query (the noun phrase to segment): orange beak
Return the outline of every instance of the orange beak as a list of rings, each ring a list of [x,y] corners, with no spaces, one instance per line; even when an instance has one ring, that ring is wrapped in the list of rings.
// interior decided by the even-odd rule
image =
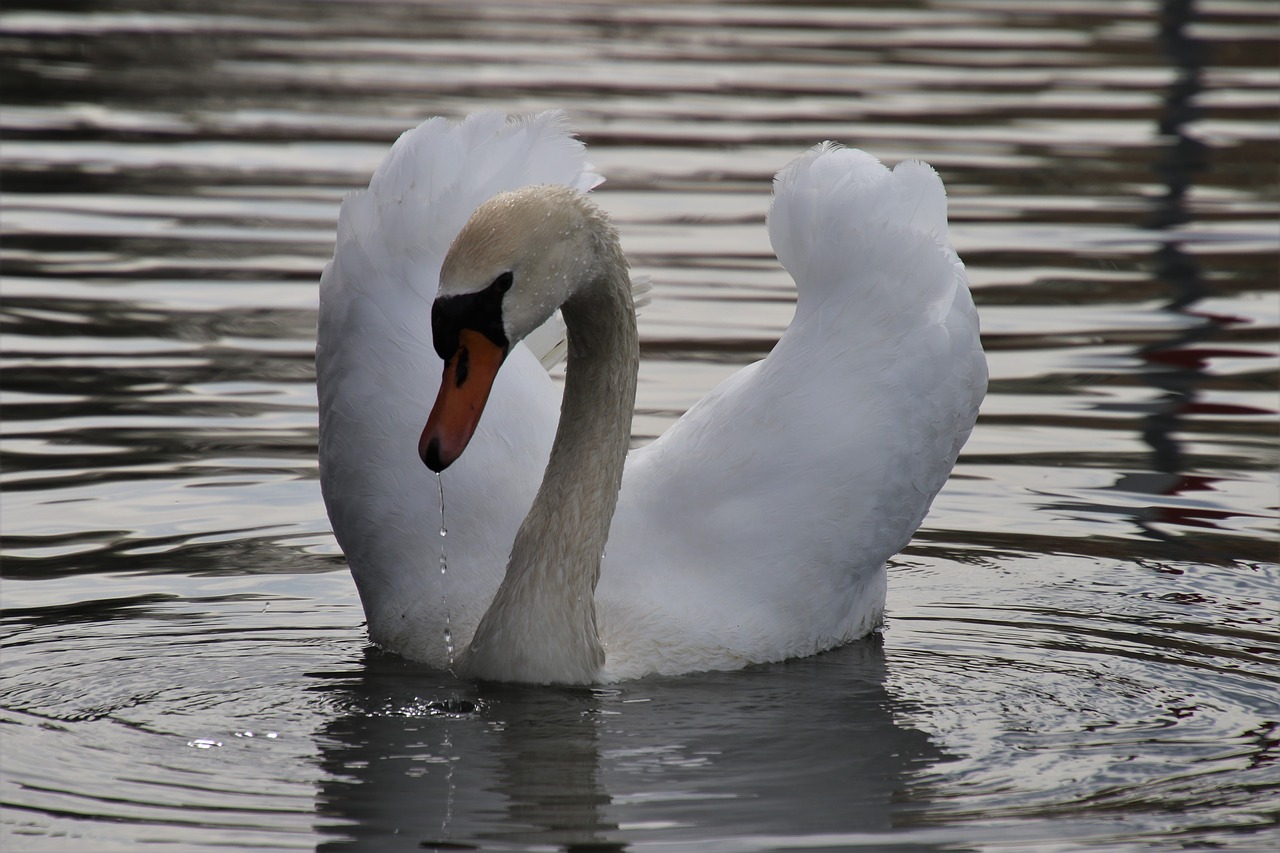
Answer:
[[[457,350],[445,364],[440,389],[419,441],[418,451],[426,466],[436,472],[443,471],[462,454],[475,431],[485,406],[498,370],[505,359],[506,351],[480,332],[465,328],[459,331]]]

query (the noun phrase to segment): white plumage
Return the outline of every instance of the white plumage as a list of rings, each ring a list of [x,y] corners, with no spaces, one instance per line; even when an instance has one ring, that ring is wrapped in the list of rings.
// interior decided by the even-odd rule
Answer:
[[[767,230],[779,258],[798,283],[796,317],[769,357],[732,375],[653,443],[629,454],[595,597],[605,662],[594,681],[742,666],[814,653],[871,632],[882,618],[886,560],[906,544],[949,474],[985,394],[986,368],[963,266],[946,241],[946,200],[940,179],[925,163],[903,163],[891,172],[865,153],[823,143],[796,159],[778,176]],[[436,118],[401,137],[369,184],[342,204],[335,255],[323,275],[317,354],[322,488],[333,526],[356,580],[376,644],[442,668],[452,663],[451,648],[464,649],[500,583],[513,539],[542,478],[558,416],[558,393],[534,354],[518,344],[499,372],[479,427],[463,457],[442,474],[448,535],[441,538],[440,491],[414,451],[442,366],[431,344],[430,313],[445,252],[477,206],[500,192],[534,184],[562,184],[585,192],[599,182],[557,112],[513,122],[482,112],[456,126]]]

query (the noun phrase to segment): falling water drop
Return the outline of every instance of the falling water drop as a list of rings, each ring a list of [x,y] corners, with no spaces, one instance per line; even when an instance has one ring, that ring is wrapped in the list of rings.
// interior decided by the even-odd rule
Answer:
[[[439,534],[442,539],[440,557],[440,567],[442,576],[447,574],[447,559],[443,540],[447,535],[447,529],[445,521],[445,500],[443,486],[443,480],[441,474],[437,472],[436,476],[440,500],[440,521]]]
[[[448,534],[445,519],[445,501],[442,475],[437,473],[437,481],[440,499],[440,526],[439,531],[441,539],[440,562],[441,584],[441,600],[445,621],[443,636],[447,655],[448,667],[451,671],[454,663],[455,649],[451,627],[451,619],[446,590],[447,586],[448,565],[445,538]]]

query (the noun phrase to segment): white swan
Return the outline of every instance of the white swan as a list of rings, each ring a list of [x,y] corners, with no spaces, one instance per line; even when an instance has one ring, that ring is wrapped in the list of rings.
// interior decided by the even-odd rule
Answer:
[[[890,171],[865,153],[824,144],[804,153],[778,175],[768,226],[776,253],[799,287],[795,319],[768,357],[727,379],[651,445],[627,453],[638,354],[631,287],[614,228],[584,193],[598,182],[557,112],[519,121],[481,112],[456,126],[436,118],[401,136],[364,191],[342,205],[335,254],[322,279],[317,355],[322,488],[334,530],[354,574],[373,642],[407,657],[483,679],[541,683],[591,683],[740,666],[812,654],[866,634],[879,624],[885,596],[885,561],[906,544],[949,474],[985,394],[986,367],[963,266],[946,241],[946,201],[941,181],[925,163],[907,162]],[[521,339],[562,305],[570,342],[562,416],[552,381]],[[448,536],[441,537],[440,489],[414,452],[442,473]],[[439,396],[424,430],[427,400],[446,358]]]

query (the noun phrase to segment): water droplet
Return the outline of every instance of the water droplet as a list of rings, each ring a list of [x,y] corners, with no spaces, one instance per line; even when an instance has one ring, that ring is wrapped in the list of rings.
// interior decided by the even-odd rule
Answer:
[[[447,666],[451,670],[454,664],[455,649],[451,627],[451,616],[448,603],[446,587],[448,572],[448,564],[444,538],[448,534],[445,519],[445,500],[442,477],[437,476],[437,481],[439,489],[440,503],[440,534],[442,538],[440,556],[441,592],[440,600],[444,615],[445,624],[443,635],[447,657]]]

